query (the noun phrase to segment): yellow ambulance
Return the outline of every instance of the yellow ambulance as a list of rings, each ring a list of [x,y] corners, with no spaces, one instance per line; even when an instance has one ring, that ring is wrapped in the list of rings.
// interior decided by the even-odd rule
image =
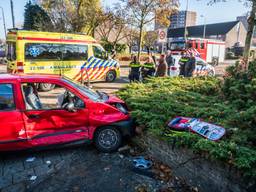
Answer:
[[[64,75],[75,81],[88,80],[93,81],[100,80],[104,80],[111,82],[120,77],[120,66],[118,62],[109,58],[106,52],[99,43],[97,43],[95,39],[90,36],[79,34],[58,33],[48,32],[27,31],[23,30],[9,30],[7,37],[7,55],[8,65],[7,69],[9,73],[26,73],[30,74],[34,73],[41,74],[53,74]]]

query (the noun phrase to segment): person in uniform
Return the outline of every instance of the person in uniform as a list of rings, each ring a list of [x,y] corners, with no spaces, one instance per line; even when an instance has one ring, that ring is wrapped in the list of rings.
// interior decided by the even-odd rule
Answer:
[[[141,71],[143,79],[145,78],[154,76],[156,70],[155,69],[155,65],[152,59],[150,58],[152,57],[148,57],[146,61],[143,65],[141,69]]]
[[[130,82],[139,81],[140,81],[140,77],[141,65],[137,58],[137,56],[133,56],[133,60],[132,61],[129,65],[130,69],[129,78]]]
[[[182,52],[181,55],[181,57],[179,61],[180,69],[180,74],[178,75],[186,77],[184,76],[186,76],[185,71],[186,65],[188,65],[189,59],[189,57],[184,53],[186,52]]]

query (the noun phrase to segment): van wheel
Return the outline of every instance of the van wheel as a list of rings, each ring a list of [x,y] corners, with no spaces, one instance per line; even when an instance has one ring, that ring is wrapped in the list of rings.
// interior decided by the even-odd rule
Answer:
[[[113,82],[116,78],[116,72],[114,71],[109,71],[106,75],[106,81],[109,82]]]
[[[53,84],[44,83],[40,83],[39,86],[39,90],[45,92],[49,91],[55,88],[55,85]]]
[[[97,130],[94,136],[94,140],[96,148],[100,151],[102,152],[106,152],[107,153],[116,151],[120,146],[122,142],[122,138],[121,134],[115,127],[107,126],[108,127],[99,128],[101,129]]]

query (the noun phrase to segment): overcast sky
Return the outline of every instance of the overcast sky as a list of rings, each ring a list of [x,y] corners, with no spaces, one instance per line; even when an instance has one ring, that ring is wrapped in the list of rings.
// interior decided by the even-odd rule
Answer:
[[[201,15],[205,15],[206,17],[206,23],[212,23],[219,22],[232,21],[236,20],[236,16],[242,15],[248,11],[248,7],[247,9],[239,0],[228,0],[228,2],[224,3],[219,3],[215,5],[210,6],[206,5],[208,0],[189,0],[189,10],[197,11],[198,15],[198,19],[197,20],[198,24],[202,24],[203,22],[203,18],[199,16]],[[13,0],[14,4],[14,8],[15,22],[17,27],[19,27],[23,24],[24,14],[24,7],[25,5],[28,0]],[[10,6],[10,0],[0,0],[0,6],[3,7],[5,15],[6,24],[7,28],[11,28],[12,26]],[[2,16],[2,12],[0,15],[0,39],[4,38],[3,21]],[[110,6],[119,1],[117,0],[102,0],[104,6]],[[181,10],[184,10],[186,6],[186,0],[180,0],[181,8]]]

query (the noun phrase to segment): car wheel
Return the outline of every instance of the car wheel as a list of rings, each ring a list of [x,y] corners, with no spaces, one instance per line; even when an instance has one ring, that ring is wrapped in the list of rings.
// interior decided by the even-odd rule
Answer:
[[[55,88],[55,85],[53,84],[44,83],[40,83],[39,86],[39,90],[45,92],[49,91]]]
[[[212,70],[208,72],[208,76],[213,77],[215,74],[216,73]]]
[[[95,132],[94,141],[97,149],[102,152],[112,152],[117,150],[120,146],[122,142],[122,137],[120,132],[114,127],[109,126],[107,127],[101,128]]]
[[[106,75],[106,81],[109,82],[113,82],[116,78],[116,72],[114,71],[109,71]]]

